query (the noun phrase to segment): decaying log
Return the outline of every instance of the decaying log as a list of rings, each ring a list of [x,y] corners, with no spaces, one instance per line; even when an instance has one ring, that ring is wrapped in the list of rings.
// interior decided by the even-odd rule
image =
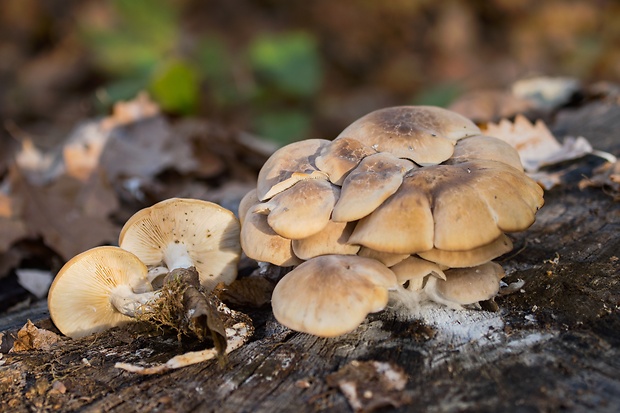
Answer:
[[[507,272],[506,282],[524,281],[523,286],[497,298],[499,312],[474,311],[457,312],[439,307],[410,309],[414,316],[404,318],[402,309],[371,315],[364,324],[350,334],[328,340],[290,331],[276,323],[268,307],[246,311],[252,317],[256,331],[252,341],[230,354],[226,366],[213,360],[157,375],[141,376],[114,368],[116,362],[153,365],[190,350],[198,350],[199,343],[178,342],[174,335],[152,335],[138,329],[115,330],[77,340],[64,340],[50,350],[3,354],[0,369],[0,396],[5,410],[18,412],[45,411],[133,412],[137,411],[266,412],[369,411],[373,410],[445,412],[468,411],[577,411],[620,412],[620,204],[598,187],[579,189],[577,183],[602,161],[588,157],[571,164],[563,185],[547,192],[535,224],[526,232],[512,235],[516,248],[501,262]],[[557,126],[563,134],[584,135],[598,149],[620,155],[620,106],[610,98],[559,114]],[[30,316],[38,326],[51,327],[44,312],[38,314],[22,314],[22,320],[1,320],[0,329],[10,334]],[[404,388],[400,387],[400,371],[407,376]]]

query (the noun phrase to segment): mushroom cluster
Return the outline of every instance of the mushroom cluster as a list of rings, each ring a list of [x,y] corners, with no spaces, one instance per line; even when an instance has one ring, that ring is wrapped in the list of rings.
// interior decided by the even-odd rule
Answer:
[[[351,331],[371,312],[383,309],[387,303],[387,291],[396,289],[455,308],[492,298],[497,294],[503,273],[502,267],[491,261],[512,249],[512,242],[504,233],[524,230],[534,222],[536,212],[543,204],[543,190],[524,173],[517,151],[499,139],[483,135],[475,124],[463,116],[441,108],[425,106],[403,106],[377,110],[355,121],[332,141],[315,139],[292,143],[276,151],[259,172],[256,189],[246,195],[239,208],[242,249],[252,259],[281,266],[296,266],[277,285],[272,297],[274,315],[279,322],[293,329],[321,336],[332,336]],[[334,319],[355,320],[348,323],[335,323],[341,328],[334,328]],[[336,294],[342,296],[335,308],[333,299]]]
[[[140,312],[149,311],[149,304],[159,296],[157,288],[162,277],[176,269],[195,267],[199,275],[200,283],[206,291],[211,291],[220,282],[228,284],[235,280],[240,253],[239,236],[240,229],[238,220],[233,213],[211,202],[193,199],[171,198],[139,211],[130,218],[122,228],[119,239],[119,247],[108,246],[94,248],[78,255],[65,264],[56,276],[48,294],[48,306],[52,320],[62,333],[73,338],[78,338],[135,320],[136,315]]]

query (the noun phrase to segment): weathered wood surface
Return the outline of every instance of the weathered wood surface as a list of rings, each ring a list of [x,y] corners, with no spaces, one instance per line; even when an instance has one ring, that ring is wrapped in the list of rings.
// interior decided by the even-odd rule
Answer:
[[[79,340],[68,340],[46,352],[36,351],[4,355],[0,373],[1,410],[15,412],[45,411],[128,412],[144,411],[209,412],[281,412],[352,411],[340,389],[328,387],[328,376],[356,359],[386,361],[403,368],[409,376],[403,398],[391,398],[409,402],[389,411],[455,412],[460,411],[575,411],[620,412],[620,205],[599,188],[578,189],[577,181],[590,173],[597,161],[588,157],[572,164],[565,184],[546,193],[546,203],[533,226],[527,232],[515,235],[515,250],[502,262],[508,273],[507,282],[524,279],[523,291],[497,298],[500,312],[468,311],[459,313],[444,309],[427,310],[421,321],[407,320],[390,310],[373,316],[353,333],[329,340],[289,331],[275,322],[268,308],[250,311],[257,331],[252,341],[230,355],[228,364],[222,367],[215,360],[152,376],[140,376],[114,368],[115,362],[156,363],[193,348],[190,344],[179,345],[174,337],[156,337],[121,331],[113,331]],[[620,155],[620,106],[610,97],[579,108],[562,111],[554,128],[565,134],[586,136],[596,148]],[[1,323],[2,329],[13,330],[26,321],[27,315]],[[366,403],[386,395],[367,392]],[[46,326],[45,314],[39,310],[39,320]]]

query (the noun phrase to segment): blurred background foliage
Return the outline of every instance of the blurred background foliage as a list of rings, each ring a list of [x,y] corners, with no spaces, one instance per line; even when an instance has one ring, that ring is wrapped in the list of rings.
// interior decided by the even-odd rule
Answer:
[[[203,116],[281,143],[312,137],[332,138],[352,120],[374,109],[389,105],[418,103],[446,105],[461,94],[473,90],[508,87],[514,80],[533,75],[569,75],[585,81],[620,79],[620,2],[609,0],[498,0],[478,1],[450,0],[439,2],[427,0],[316,0],[311,2],[275,0],[115,0],[104,2],[92,0],[24,0],[0,2],[0,117],[3,140],[9,124],[50,142],[63,136],[83,118],[106,113],[116,100],[133,98],[139,90],[148,90],[161,107],[172,116]]]

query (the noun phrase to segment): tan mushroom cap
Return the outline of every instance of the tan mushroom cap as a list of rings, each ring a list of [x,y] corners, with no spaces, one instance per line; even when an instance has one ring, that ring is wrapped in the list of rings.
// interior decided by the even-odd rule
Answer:
[[[489,262],[476,267],[445,270],[446,280],[429,279],[424,289],[426,293],[432,300],[454,308],[458,308],[462,305],[472,304],[493,298],[498,293],[501,279],[504,275],[504,269],[498,264],[493,262]]]
[[[263,205],[264,209],[269,211],[268,222],[271,227],[277,234],[290,239],[301,239],[309,237],[317,233],[327,226],[334,206],[339,195],[339,188],[333,185],[329,181],[312,179],[301,181],[285,191],[275,196]]]
[[[66,263],[55,277],[48,294],[48,306],[51,317],[54,323],[63,334],[72,338],[79,338],[117,326],[134,321],[134,319],[121,313],[112,305],[111,296],[116,289],[124,288],[131,292],[136,292],[148,284],[147,277],[147,267],[133,254],[117,247],[105,246],[91,249],[76,256]]]
[[[519,154],[515,148],[506,142],[500,139],[494,137],[482,135],[478,135],[463,139],[458,141],[454,149],[454,155],[445,163],[452,164],[474,160],[489,160],[501,162],[517,169],[523,172],[523,168]]]
[[[366,157],[351,172],[344,181],[339,199],[334,208],[332,216],[333,221],[345,222],[356,221],[370,214],[401,186],[404,174],[416,166],[410,161],[398,158],[389,153],[378,153]]]
[[[249,209],[244,220],[241,230],[240,238],[243,251],[248,257],[261,262],[268,262],[278,266],[285,267],[299,265],[302,261],[294,255],[292,248],[292,240],[282,237],[274,232],[272,228],[268,224],[266,215],[255,213],[254,207]]]
[[[388,267],[391,267],[402,261],[411,255],[409,254],[396,254],[379,251],[363,246],[362,245],[357,254],[362,257],[371,258],[379,261]]]
[[[274,153],[265,163],[259,172],[257,183],[257,195],[260,201],[268,200],[267,193],[271,196],[276,195],[271,190],[274,185],[287,181],[295,173],[300,173],[309,174],[317,170],[314,161],[324,147],[330,144],[330,141],[319,139],[310,139],[292,143],[281,148]],[[288,182],[291,186],[299,181],[294,178]],[[283,190],[289,187],[285,184],[281,184],[279,188]]]
[[[407,289],[413,291],[417,291],[422,289],[424,284],[424,279],[430,275],[445,280],[446,276],[441,268],[437,263],[431,262],[415,256],[409,256],[409,257],[390,268],[396,276],[399,284],[409,283]]]
[[[240,227],[239,221],[232,212],[216,204],[206,201],[193,199],[171,198],[137,212],[123,227],[119,239],[120,247],[133,253],[148,266],[157,266],[165,264],[169,270],[181,267],[195,266],[199,274],[201,284],[210,291],[220,282],[228,284],[236,278],[238,263],[241,251],[239,240]]]
[[[291,241],[294,254],[301,259],[306,260],[317,256],[334,254],[349,255],[355,255],[360,249],[360,245],[352,245],[347,243],[356,223],[336,222],[330,220],[325,228],[316,234],[306,238]]]
[[[470,120],[456,113],[442,108],[427,106],[401,106],[377,110],[366,115],[349,125],[336,139],[343,137],[352,138],[380,152],[389,152],[400,158],[407,158],[422,166],[434,165],[445,161],[451,157],[456,141],[466,137],[481,134],[480,129]]]
[[[239,204],[238,209],[238,218],[242,227],[246,215],[250,208],[259,203],[256,189],[252,189],[242,198]]]
[[[428,251],[420,252],[417,255],[426,260],[434,262],[452,268],[472,267],[480,265],[498,257],[512,250],[513,244],[511,240],[505,234],[501,234],[497,239],[490,243],[474,249],[463,251],[446,251],[434,248]]]
[[[377,153],[375,150],[354,139],[343,137],[332,142],[328,145],[322,148],[320,155],[316,158],[315,162],[318,169],[328,175],[331,182],[336,185],[341,185],[349,172],[354,168],[367,156]]]
[[[283,277],[275,287],[272,298],[273,313],[278,322],[294,330],[324,337],[333,337],[352,331],[362,323],[368,313],[381,311],[388,304],[388,289],[396,288],[397,284],[395,274],[377,260],[355,256],[326,255],[317,257],[303,263]]]

